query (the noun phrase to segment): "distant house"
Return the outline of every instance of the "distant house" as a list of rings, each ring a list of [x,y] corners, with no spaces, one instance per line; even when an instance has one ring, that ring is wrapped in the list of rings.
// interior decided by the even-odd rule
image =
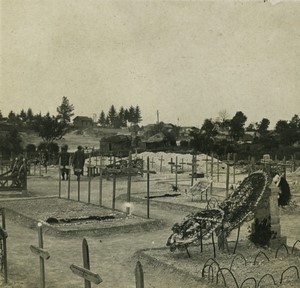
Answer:
[[[132,140],[130,135],[112,135],[114,136],[110,136],[101,138],[100,143],[100,153],[106,155],[112,155],[110,154],[117,155],[127,155],[131,147]]]
[[[166,136],[162,133],[158,133],[154,135],[147,139],[142,141],[142,147],[146,149],[156,149],[165,147],[170,146],[170,144]]]
[[[77,128],[87,128],[92,127],[94,126],[93,119],[89,117],[83,116],[76,116],[73,120],[74,127]]]

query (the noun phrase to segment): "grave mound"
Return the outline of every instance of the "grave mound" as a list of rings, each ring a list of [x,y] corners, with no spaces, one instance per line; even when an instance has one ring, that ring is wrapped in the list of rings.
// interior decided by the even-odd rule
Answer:
[[[212,244],[208,243],[203,245],[203,252],[196,246],[189,247],[189,255],[185,249],[171,253],[168,248],[145,249],[137,251],[134,257],[144,263],[144,269],[150,269],[157,273],[166,273],[171,274],[180,281],[185,278],[189,287],[216,287],[217,283],[226,287],[248,287],[246,284],[256,287],[260,281],[260,287],[274,287],[273,279],[278,287],[299,287],[300,280],[297,272],[300,268],[299,260],[300,252],[298,242],[296,247],[286,247],[280,246],[276,249],[266,249],[257,247],[252,243],[247,240],[239,241],[237,253],[232,254],[234,243],[229,241],[230,253],[225,253],[217,252],[217,256],[213,259],[213,249]]]
[[[159,229],[164,227],[162,221],[144,218],[133,215],[127,215],[121,211],[113,210],[95,205],[54,197],[30,198],[0,201],[0,206],[5,208],[7,217],[8,217],[22,225],[31,228],[35,228],[38,222],[42,222],[46,234],[58,236],[72,236],[76,235],[81,236],[94,235],[115,234],[139,231],[150,231],[153,229]]]

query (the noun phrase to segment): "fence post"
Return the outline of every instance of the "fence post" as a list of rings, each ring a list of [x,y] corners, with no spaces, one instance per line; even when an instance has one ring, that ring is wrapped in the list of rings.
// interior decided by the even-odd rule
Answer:
[[[91,176],[92,172],[91,163],[91,153],[89,153],[89,162],[88,175],[89,179],[88,177],[88,204],[90,204],[91,198]]]
[[[211,182],[210,189],[210,193],[212,196],[213,188],[213,177],[214,163],[214,155],[215,154],[211,153]]]
[[[129,151],[128,164],[129,172],[128,176],[127,191],[127,197],[126,214],[128,215],[130,214],[130,210],[131,194],[131,175],[130,171],[131,173],[132,163],[132,158],[131,151]]]
[[[4,208],[1,208],[1,215],[2,221],[3,237],[2,242],[3,240],[3,262],[4,276],[4,280],[7,285],[8,279],[8,273],[7,256],[7,249],[6,240],[7,234],[5,230],[6,230],[5,212]]]
[[[59,168],[59,198],[61,198],[61,157],[59,157],[59,166],[58,164]]]

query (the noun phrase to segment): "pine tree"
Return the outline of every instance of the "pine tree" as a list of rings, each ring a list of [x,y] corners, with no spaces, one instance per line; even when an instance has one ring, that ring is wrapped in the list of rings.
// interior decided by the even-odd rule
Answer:
[[[114,127],[117,116],[117,113],[115,108],[113,104],[110,108],[109,113],[108,111],[108,116],[107,116],[109,120],[110,125],[113,127]]]
[[[30,108],[28,108],[27,113],[27,119],[30,121],[32,121],[34,117],[33,114],[32,109]]]
[[[140,107],[138,105],[135,107],[134,120],[133,122],[136,124],[140,123],[142,120]]]
[[[121,127],[126,127],[127,125],[125,117],[125,110],[123,106],[122,105],[119,111],[118,117],[119,117]]]
[[[106,117],[104,111],[102,110],[99,116],[99,118],[98,123],[102,126],[100,127],[105,127],[106,125]]]
[[[57,119],[62,121],[62,122],[67,124],[70,123],[70,118],[75,114],[71,112],[73,112],[74,108],[73,104],[70,104],[68,98],[64,96],[63,96],[62,100],[62,104],[58,107],[57,108],[58,116],[57,114]]]

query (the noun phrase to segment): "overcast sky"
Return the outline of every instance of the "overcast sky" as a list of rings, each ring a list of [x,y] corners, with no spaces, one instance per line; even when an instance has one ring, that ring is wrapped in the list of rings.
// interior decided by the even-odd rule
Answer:
[[[31,107],[34,113],[38,112],[56,114],[56,107],[60,105],[63,95],[75,106],[75,114],[93,117],[94,112],[98,116],[102,109],[106,113],[113,103],[116,108],[140,105],[144,124],[156,122],[156,111],[159,110],[160,120],[184,126],[189,125],[201,126],[205,118],[216,118],[220,110],[226,109],[231,117],[238,111],[242,111],[248,118],[248,122],[259,121],[264,117],[270,119],[273,126],[280,119],[290,120],[294,114],[300,115],[300,2],[287,1],[275,5],[269,2],[191,1],[126,1],[74,0],[1,0],[1,84],[0,109],[5,117],[11,109],[16,112]]]

